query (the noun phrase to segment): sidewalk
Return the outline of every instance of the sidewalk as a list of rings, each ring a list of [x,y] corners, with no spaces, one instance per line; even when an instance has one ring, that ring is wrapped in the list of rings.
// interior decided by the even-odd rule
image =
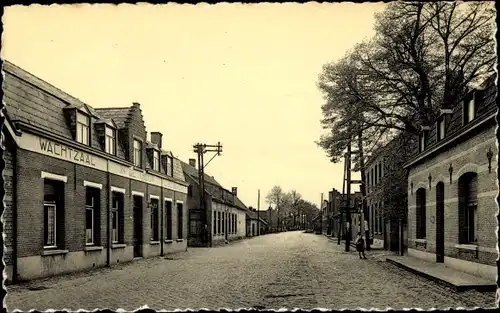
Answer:
[[[494,279],[489,280],[447,267],[441,263],[434,263],[422,260],[417,258],[405,256],[386,256],[386,261],[413,273],[454,289],[459,292],[473,289],[479,291],[495,291],[497,287]]]

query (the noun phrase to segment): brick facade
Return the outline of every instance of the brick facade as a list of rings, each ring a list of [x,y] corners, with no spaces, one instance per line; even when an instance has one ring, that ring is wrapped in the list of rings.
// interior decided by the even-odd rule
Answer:
[[[173,171],[169,171],[163,166],[153,172],[148,147],[157,147],[146,140],[146,132],[139,104],[135,103],[130,108],[102,109],[96,110],[6,61],[4,65],[5,77],[4,87],[8,127],[2,129],[2,135],[6,140],[2,156],[6,166],[4,171],[5,205],[2,217],[5,235],[7,280],[26,280],[72,272],[95,267],[109,266],[121,262],[130,261],[136,256],[149,257],[187,250],[188,217],[187,188],[179,160],[173,158],[171,152],[161,150],[161,142],[157,152],[172,159]],[[62,201],[56,202],[55,245],[44,246],[46,230],[44,177],[50,180],[57,180],[62,189],[56,192]],[[77,111],[90,116],[89,144],[76,142],[74,117]],[[89,187],[100,193],[95,199],[92,222],[92,242],[86,242],[86,214],[86,194]],[[98,127],[102,122],[117,128],[116,153],[112,155],[104,152],[103,130]],[[112,192],[123,194],[123,206],[119,214],[119,242],[112,243],[113,214]],[[158,240],[152,241],[151,230],[151,195],[158,200]],[[171,239],[166,239],[165,197],[172,200]],[[142,161],[139,167],[133,167],[133,139],[142,140]],[[134,193],[143,195],[139,216],[134,214]],[[177,205],[182,208],[182,219],[179,223]],[[178,227],[182,227],[182,238],[178,237]],[[134,229],[140,230],[140,236],[134,236]]]
[[[490,148],[495,156],[498,152],[494,126],[490,126],[466,140],[443,152],[434,158],[410,169],[408,183],[410,187],[408,198],[408,241],[408,247],[432,253],[436,253],[436,185],[440,182],[444,183],[445,202],[444,207],[445,256],[468,260],[494,266],[497,257],[496,246],[497,240],[495,232],[497,225],[496,219],[497,209],[495,199],[498,189],[495,170],[496,166],[496,158],[492,158],[491,173],[488,168],[487,152]],[[459,177],[468,172],[477,173],[478,183],[478,210],[477,247],[459,246],[458,207],[459,203],[458,186]],[[425,239],[416,240],[417,216],[416,191],[420,188],[424,188],[426,196],[426,230]],[[450,164],[453,169],[450,182]],[[429,189],[429,174],[431,174],[431,185]]]
[[[498,179],[496,173],[498,151],[494,117],[496,112],[495,99],[497,91],[496,75],[489,78],[479,90],[471,90],[461,103],[449,111],[443,111],[438,120],[444,121],[445,136],[438,138],[437,128],[438,122],[422,130],[420,136],[425,135],[422,144],[405,166],[408,170],[408,239],[409,253],[427,257],[432,261],[448,263],[463,270],[478,273],[483,276],[491,277],[496,270],[497,248],[497,216],[498,210],[495,198],[498,192]],[[466,202],[471,196],[472,202],[469,210],[475,213],[466,217],[471,220],[466,228],[465,219]],[[471,104],[473,99],[473,109],[474,117],[470,120],[465,120],[464,113]],[[473,187],[466,187],[463,182],[464,177],[475,177]],[[425,194],[424,207],[417,199],[417,194]]]

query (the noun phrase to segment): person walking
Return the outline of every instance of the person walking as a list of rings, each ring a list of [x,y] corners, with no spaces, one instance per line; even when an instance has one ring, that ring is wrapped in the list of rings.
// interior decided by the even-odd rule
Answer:
[[[369,251],[371,250],[370,243],[370,239],[369,224],[367,220],[365,218],[364,223],[365,236],[366,244],[366,250]]]
[[[358,252],[360,259],[367,259],[364,253],[364,239],[360,232],[359,231],[356,240],[356,249]]]

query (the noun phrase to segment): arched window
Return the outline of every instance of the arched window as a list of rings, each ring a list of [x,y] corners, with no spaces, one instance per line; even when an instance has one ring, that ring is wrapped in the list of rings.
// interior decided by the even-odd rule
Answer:
[[[477,174],[470,172],[462,175],[459,179],[459,243],[464,244],[473,243],[477,242],[476,230],[477,228]]]
[[[426,190],[423,188],[421,188],[417,190],[416,195],[416,238],[419,239],[425,239],[426,237]]]

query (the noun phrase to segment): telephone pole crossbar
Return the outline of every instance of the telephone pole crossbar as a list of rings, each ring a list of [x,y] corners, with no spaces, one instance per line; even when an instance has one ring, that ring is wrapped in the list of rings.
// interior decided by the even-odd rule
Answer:
[[[199,210],[201,214],[202,218],[201,219],[204,226],[202,230],[201,230],[204,235],[204,241],[206,241],[207,246],[211,246],[212,239],[211,236],[211,229],[208,229],[209,221],[209,214],[205,207],[205,183],[204,170],[207,165],[217,156],[221,154],[222,150],[222,146],[219,141],[216,145],[210,145],[198,143],[193,145],[194,151],[197,155],[198,159],[198,176],[200,191],[199,206]],[[209,161],[205,165],[204,160],[204,154],[208,152],[216,152]]]

